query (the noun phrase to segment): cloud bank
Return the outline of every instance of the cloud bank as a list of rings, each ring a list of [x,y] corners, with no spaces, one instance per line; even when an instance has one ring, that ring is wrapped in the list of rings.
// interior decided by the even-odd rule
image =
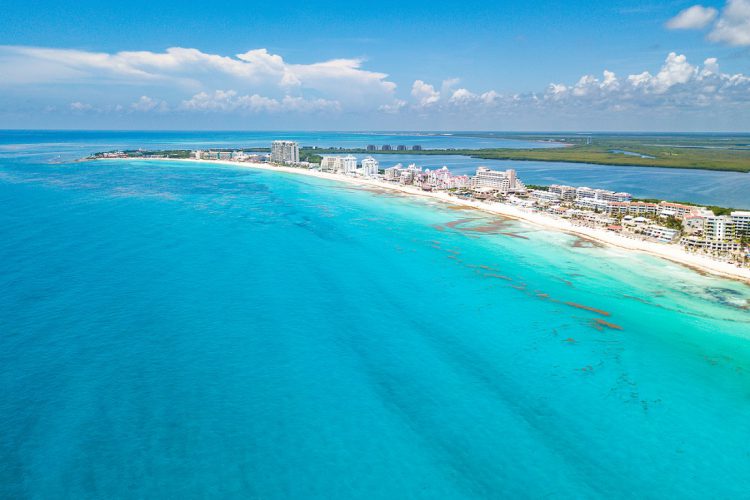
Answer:
[[[522,93],[505,93],[498,89],[469,89],[456,78],[433,82],[417,79],[399,89],[386,73],[365,69],[362,59],[338,59],[304,64],[290,63],[262,48],[230,56],[206,53],[194,48],[171,47],[163,52],[133,51],[110,53],[6,45],[0,48],[0,89],[6,100],[0,100],[0,116],[12,114],[14,102],[22,102],[26,112],[36,101],[38,113],[72,115],[150,117],[155,120],[175,117],[173,123],[184,123],[184,115],[239,117],[262,116],[278,118],[278,126],[292,127],[301,122],[337,128],[387,123],[397,126],[445,126],[461,123],[468,127],[503,128],[502,124],[532,116],[542,120],[556,116],[569,121],[606,112],[609,117],[652,114],[666,117],[684,114],[750,114],[750,76],[722,72],[716,58],[708,58],[701,64],[690,63],[684,54],[669,53],[661,65],[654,70],[620,76],[605,68],[600,75],[587,74],[572,82],[556,82]],[[736,17],[737,0],[733,1],[720,14],[706,7],[688,8],[670,22],[673,28],[687,29],[712,23],[714,32]],[[748,127],[750,119],[737,126]]]

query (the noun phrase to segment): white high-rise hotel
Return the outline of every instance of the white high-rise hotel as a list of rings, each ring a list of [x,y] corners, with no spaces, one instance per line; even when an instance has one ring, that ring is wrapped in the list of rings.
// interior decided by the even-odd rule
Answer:
[[[321,170],[329,172],[339,173],[347,175],[355,175],[357,172],[357,161],[356,157],[349,155],[345,156],[324,156],[321,160]]]
[[[376,177],[378,174],[379,165],[378,161],[371,157],[367,157],[361,161],[361,172],[364,177]]]
[[[271,161],[277,163],[299,163],[299,150],[298,143],[291,141],[276,140],[278,141],[273,141],[271,151]]]
[[[505,194],[509,192],[524,191],[526,186],[516,177],[516,171],[512,169],[501,171],[492,170],[485,167],[478,167],[475,175],[473,181],[475,189],[483,189],[496,190]]]

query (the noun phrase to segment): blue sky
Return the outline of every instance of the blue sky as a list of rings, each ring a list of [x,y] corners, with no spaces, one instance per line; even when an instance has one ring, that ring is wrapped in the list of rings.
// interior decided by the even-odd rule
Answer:
[[[10,1],[0,19],[0,127],[273,129],[620,130],[749,130],[750,124],[750,0],[733,0],[696,4],[692,2],[406,2],[187,2],[134,1],[113,5],[88,1]]]

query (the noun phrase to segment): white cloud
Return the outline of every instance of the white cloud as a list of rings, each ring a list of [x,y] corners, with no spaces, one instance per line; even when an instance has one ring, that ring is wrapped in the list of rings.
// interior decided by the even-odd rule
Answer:
[[[647,71],[620,79],[612,72],[606,71],[602,80],[590,75],[585,75],[573,87],[562,84],[551,84],[545,95],[546,100],[559,102],[585,104],[608,108],[673,106],[677,105],[687,107],[727,104],[750,105],[750,77],[740,74],[729,74],[721,72],[716,58],[709,58],[705,60],[702,67],[691,65],[685,56],[672,52],[667,57],[659,71],[654,75]]]
[[[458,104],[464,104],[472,102],[477,99],[477,95],[465,88],[459,88],[453,92],[450,98],[450,102]]]
[[[705,27],[715,19],[718,13],[717,9],[710,7],[706,7],[699,5],[695,5],[683,10],[674,17],[669,20],[665,25],[670,29],[701,29]]]
[[[89,111],[94,108],[93,107],[92,105],[88,103],[84,103],[79,101],[75,101],[75,102],[70,103],[69,107],[71,111],[81,112],[85,111]]]
[[[736,46],[746,46],[750,45],[750,0],[728,0],[726,5],[723,10],[719,19],[712,30],[709,35],[709,39],[716,42],[721,42]]]
[[[728,0],[717,19],[718,11],[714,8],[695,5],[682,11],[676,16],[668,21],[666,25],[671,29],[702,29],[714,22],[708,35],[709,40],[720,43],[724,43],[735,46],[750,46],[750,0]]]
[[[685,56],[673,52],[668,54],[664,62],[655,74],[648,71],[619,77],[612,71],[604,70],[601,76],[583,75],[574,84],[552,82],[541,95],[534,93],[503,95],[493,90],[480,93],[464,88],[457,88],[444,100],[432,85],[418,79],[412,88],[413,106],[418,111],[436,114],[469,111],[476,117],[483,115],[506,115],[511,113],[546,112],[557,109],[564,110],[575,116],[595,110],[601,110],[622,112],[639,109],[657,112],[662,109],[678,107],[682,110],[728,106],[738,109],[750,106],[750,76],[722,73],[716,58],[707,58],[702,66],[690,64]]]
[[[92,114],[115,113],[122,113],[125,109],[122,105],[118,104],[94,105],[94,104],[78,101],[74,101],[69,104],[68,108],[75,114]],[[55,107],[45,106],[45,112],[53,112],[58,109]]]
[[[157,111],[161,112],[165,112],[169,110],[169,108],[166,102],[161,100],[155,99],[144,95],[130,105],[130,109],[135,111],[144,112]]]
[[[437,103],[440,99],[440,92],[436,91],[433,85],[428,84],[421,80],[416,80],[412,86],[411,94],[417,101],[419,106],[423,107],[427,107]]]
[[[266,49],[251,50],[233,57],[205,53],[193,48],[172,47],[161,53],[146,51],[126,51],[109,54],[76,50],[17,46],[0,46],[0,87],[21,87],[27,85],[54,85],[57,92],[65,83],[70,86],[91,85],[147,86],[151,88],[167,88],[173,93],[193,95],[197,92],[210,92],[222,88],[234,88],[249,94],[262,93],[278,100],[284,99],[292,90],[306,102],[318,99],[344,102],[351,108],[375,106],[392,102],[396,86],[385,73],[368,71],[362,68],[363,61],[359,59],[337,59],[307,64],[289,64],[279,55],[269,53]]]
[[[324,111],[334,112],[341,111],[339,102],[322,99],[307,99],[288,95],[279,100],[255,94],[249,95],[240,95],[234,90],[217,90],[211,94],[201,92],[182,102],[179,107],[180,110],[189,111],[220,112],[230,112],[241,111],[253,113],[299,112],[304,113]]]
[[[398,99],[394,99],[393,103],[384,104],[379,106],[378,110],[385,113],[391,114],[395,114],[400,112],[407,104],[406,100]]]

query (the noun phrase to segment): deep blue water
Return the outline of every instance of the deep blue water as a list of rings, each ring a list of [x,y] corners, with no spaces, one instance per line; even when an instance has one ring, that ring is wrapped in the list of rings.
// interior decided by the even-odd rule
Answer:
[[[750,286],[708,276],[644,255],[591,246],[573,237],[438,204],[301,176],[230,167],[119,161],[51,164],[20,154],[0,158],[0,497],[7,498],[371,498],[570,498],[615,497],[743,498],[750,489]]]

